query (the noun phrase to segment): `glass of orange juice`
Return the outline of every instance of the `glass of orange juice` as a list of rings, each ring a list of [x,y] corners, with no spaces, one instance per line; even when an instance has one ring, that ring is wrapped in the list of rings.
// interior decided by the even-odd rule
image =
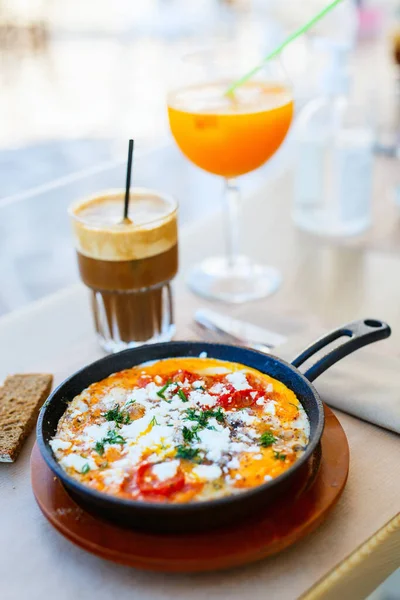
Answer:
[[[281,278],[277,269],[255,263],[240,253],[239,246],[240,237],[239,214],[240,195],[237,178],[258,168],[268,161],[280,147],[288,132],[293,118],[293,99],[292,92],[283,68],[279,60],[270,61],[256,76],[237,88],[233,94],[226,93],[231,84],[243,74],[243,61],[238,60],[236,54],[223,48],[191,54],[186,60],[189,70],[188,83],[171,91],[168,96],[168,112],[171,131],[179,148],[190,161],[207,172],[224,177],[226,208],[225,214],[227,250],[226,256],[209,258],[193,267],[188,278],[189,287],[196,293],[204,297],[235,303],[239,303],[271,295],[279,286]]]

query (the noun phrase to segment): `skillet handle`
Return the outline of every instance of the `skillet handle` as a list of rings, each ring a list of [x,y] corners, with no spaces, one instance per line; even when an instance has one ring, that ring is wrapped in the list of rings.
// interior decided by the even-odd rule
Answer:
[[[335,330],[322,337],[308,347],[298,356],[292,362],[292,366],[299,367],[320,350],[326,347],[333,342],[344,336],[348,338],[343,343],[327,353],[318,360],[315,364],[308,368],[304,375],[308,380],[313,381],[330,367],[341,359],[368,344],[387,338],[391,335],[391,330],[388,324],[381,321],[373,319],[366,319],[364,320],[354,321]]]

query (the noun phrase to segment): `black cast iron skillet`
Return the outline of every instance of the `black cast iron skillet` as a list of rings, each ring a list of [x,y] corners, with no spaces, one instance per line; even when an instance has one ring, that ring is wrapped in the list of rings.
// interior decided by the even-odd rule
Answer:
[[[199,342],[172,342],[139,347],[108,356],[89,365],[68,378],[52,393],[40,412],[37,427],[37,440],[41,453],[49,467],[61,481],[74,500],[85,509],[105,519],[114,521],[121,525],[158,533],[163,532],[182,532],[212,528],[228,524],[251,515],[287,490],[294,478],[312,457],[319,445],[324,425],[324,409],[318,393],[310,382],[343,357],[368,344],[389,337],[391,332],[389,325],[377,320],[368,319],[348,324],[326,335],[307,348],[290,364],[276,357],[240,347]],[[241,363],[267,374],[282,382],[295,393],[302,404],[309,418],[311,429],[309,444],[304,454],[294,465],[276,479],[237,495],[214,500],[184,504],[158,504],[120,499],[88,488],[67,475],[56,461],[49,444],[56,431],[58,423],[68,404],[74,397],[91,384],[101,380],[114,373],[148,361],[174,357],[198,356],[206,351],[207,357]],[[345,341],[319,358],[303,374],[297,369],[319,351],[343,336]]]

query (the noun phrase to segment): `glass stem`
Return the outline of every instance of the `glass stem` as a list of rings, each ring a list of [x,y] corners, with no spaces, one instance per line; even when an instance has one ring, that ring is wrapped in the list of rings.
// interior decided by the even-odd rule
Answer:
[[[237,260],[239,255],[239,213],[240,191],[235,178],[225,178],[225,191],[224,195],[225,199],[227,217],[226,222],[226,235],[227,255],[227,259],[229,267],[233,267],[237,264]]]

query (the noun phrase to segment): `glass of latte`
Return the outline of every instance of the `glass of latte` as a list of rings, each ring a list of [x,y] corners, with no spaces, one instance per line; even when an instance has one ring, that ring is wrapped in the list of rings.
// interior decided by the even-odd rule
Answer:
[[[74,203],[69,210],[72,222],[80,274],[84,283],[90,290],[95,327],[100,344],[108,352],[115,352],[146,343],[169,341],[175,332],[173,313],[171,282],[178,270],[177,203],[173,198],[149,189],[133,188],[130,193],[128,220],[123,219],[125,191],[121,190],[105,192]]]

